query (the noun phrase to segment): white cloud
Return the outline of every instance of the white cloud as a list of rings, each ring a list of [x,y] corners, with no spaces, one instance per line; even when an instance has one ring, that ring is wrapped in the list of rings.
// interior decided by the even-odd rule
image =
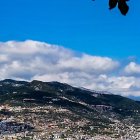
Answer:
[[[61,46],[48,44],[48,43],[29,40],[21,42],[14,41],[2,42],[0,44],[0,75],[1,79],[9,78],[18,79],[32,80],[34,79],[46,81],[57,81],[67,83],[75,86],[84,87],[91,89],[98,90],[108,90],[114,93],[125,95],[140,95],[140,81],[138,77],[126,75],[127,76],[119,76],[117,71],[120,71],[121,66],[120,62],[108,57],[94,56],[83,53],[79,54],[69,49],[65,48]],[[139,66],[135,64],[131,70],[138,72]],[[130,66],[129,65],[125,67],[125,71],[128,72]]]
[[[1,56],[0,54],[0,63],[4,63],[4,62],[8,61],[8,57],[7,56],[2,54]]]
[[[1,62],[7,61],[4,63],[0,64],[1,69],[0,71],[2,71],[1,78],[14,77],[20,77],[20,73],[22,75],[28,73],[29,76],[28,79],[32,79],[32,76],[48,74],[56,74],[68,72],[70,73],[76,71],[80,72],[81,71],[88,73],[89,71],[89,73],[98,72],[96,73],[108,72],[114,69],[118,66],[118,62],[106,57],[92,56],[84,54],[77,56],[76,53],[70,50],[60,46],[47,44],[47,43],[29,40],[23,42],[9,41],[4,43],[0,42],[0,56]]]
[[[111,71],[117,67],[118,67],[119,63],[116,61],[114,61],[110,58],[106,57],[92,56],[85,54],[84,53],[81,57],[73,56],[69,59],[65,59],[60,61],[59,63],[62,68],[67,69],[71,69],[79,71],[81,70],[82,71],[93,73],[100,73],[107,72]]]
[[[126,74],[132,75],[137,74],[135,75],[139,74],[140,76],[140,65],[135,63],[136,62],[130,62],[125,68],[124,70]]]

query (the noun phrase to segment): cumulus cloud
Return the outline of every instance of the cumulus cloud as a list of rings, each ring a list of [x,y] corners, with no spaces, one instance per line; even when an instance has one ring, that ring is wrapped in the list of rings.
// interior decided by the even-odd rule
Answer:
[[[130,62],[124,69],[125,73],[129,75],[135,75],[133,74],[140,75],[140,65],[135,63],[136,62]]]
[[[37,79],[35,80],[52,81],[57,81],[67,83],[76,86],[83,87],[95,90],[106,90],[110,91],[114,93],[121,94],[126,96],[131,95],[140,95],[140,85],[137,83],[140,83],[140,79],[132,75],[122,76],[118,75],[118,71],[120,70],[121,65],[119,61],[113,59],[108,57],[94,56],[82,53],[80,54],[68,49],[61,46],[50,44],[43,42],[29,40],[20,42],[16,41],[0,42],[0,79],[10,78],[17,79],[32,80]],[[139,72],[139,65],[132,66],[130,64],[124,68],[127,73],[131,73],[129,71],[137,73]]]
[[[4,43],[0,43],[0,59],[2,64],[0,64],[1,70],[1,78],[15,77],[22,78],[24,79],[24,75],[28,75],[27,79],[30,80],[33,76],[37,76],[56,74],[60,74],[60,75],[68,72],[69,74],[75,72],[96,73],[100,73],[104,72],[105,73],[114,70],[119,65],[117,61],[112,60],[112,59],[107,57],[91,56],[86,54],[82,54],[78,55],[74,52],[73,51],[60,46],[47,44],[47,43],[29,40],[23,42],[9,41]],[[50,77],[49,80],[51,80]]]

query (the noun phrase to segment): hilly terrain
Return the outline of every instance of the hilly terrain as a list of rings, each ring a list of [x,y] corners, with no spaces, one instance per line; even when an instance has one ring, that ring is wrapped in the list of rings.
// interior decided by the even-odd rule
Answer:
[[[44,82],[35,80],[31,82],[23,81],[18,81],[7,79],[0,82],[0,105],[5,107],[0,111],[1,121],[5,116],[9,118],[13,117],[17,122],[30,125],[29,133],[33,136],[49,139],[54,139],[55,134],[62,135],[58,137],[65,138],[70,137],[74,139],[81,139],[79,138],[82,134],[83,138],[88,137],[94,137],[98,135],[101,136],[107,136],[113,139],[120,139],[131,138],[131,140],[139,138],[140,118],[140,103],[131,99],[117,95],[110,94],[106,94],[106,92],[102,92],[92,91],[82,88],[73,87],[69,85],[64,83],[54,82]],[[44,135],[41,137],[42,131]]]

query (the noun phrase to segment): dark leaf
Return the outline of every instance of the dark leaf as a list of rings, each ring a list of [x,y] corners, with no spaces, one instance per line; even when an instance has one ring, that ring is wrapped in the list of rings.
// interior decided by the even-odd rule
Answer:
[[[118,7],[120,11],[123,15],[126,15],[129,9],[129,7],[126,3],[126,0],[119,0],[118,3]]]
[[[116,7],[118,0],[109,0],[109,9],[112,9]]]

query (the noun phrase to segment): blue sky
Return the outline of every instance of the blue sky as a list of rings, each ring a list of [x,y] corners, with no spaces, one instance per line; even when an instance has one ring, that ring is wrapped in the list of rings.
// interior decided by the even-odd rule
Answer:
[[[0,3],[0,41],[15,40],[23,40],[30,39],[34,40],[43,41],[54,44],[59,44],[64,46],[81,52],[85,52],[91,54],[105,56],[109,56],[115,58],[125,58],[129,56],[133,56],[140,57],[140,26],[139,28],[140,22],[139,16],[140,10],[139,6],[140,2],[138,1],[131,0],[127,3],[130,5],[130,10],[127,16],[125,17],[121,15],[117,8],[111,11],[108,10],[108,0],[95,0],[94,2],[91,0],[2,0]]]
[[[131,7],[127,16],[122,16],[117,8],[116,8],[111,11],[108,8],[108,0],[95,0],[94,2],[91,0],[1,0],[0,5],[0,79],[11,78],[21,80],[34,80],[34,79],[46,81],[56,81],[65,82],[72,85],[85,87],[90,89],[101,90],[107,90],[113,93],[128,96],[140,96],[140,25],[140,20],[139,15],[140,11],[139,4],[140,6],[140,1],[129,0],[128,5]]]

